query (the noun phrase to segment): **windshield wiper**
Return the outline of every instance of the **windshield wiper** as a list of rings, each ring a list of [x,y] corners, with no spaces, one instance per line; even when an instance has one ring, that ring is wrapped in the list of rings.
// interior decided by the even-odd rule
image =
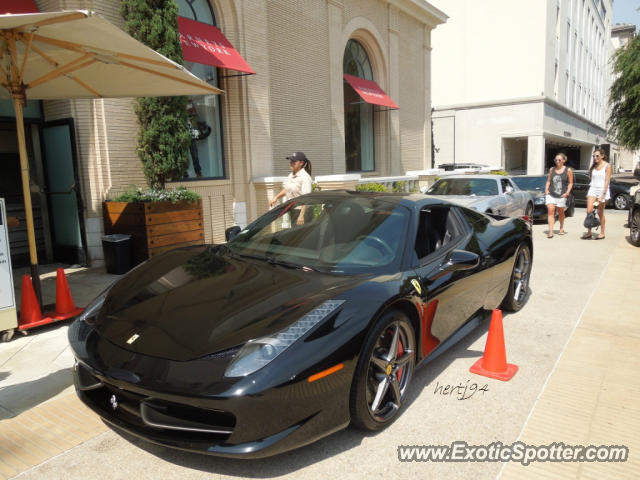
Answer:
[[[267,262],[273,265],[278,265],[283,266],[287,268],[299,269],[303,268],[303,266],[295,263],[289,262],[282,260],[277,260],[272,256],[268,256],[264,258],[266,258]]]

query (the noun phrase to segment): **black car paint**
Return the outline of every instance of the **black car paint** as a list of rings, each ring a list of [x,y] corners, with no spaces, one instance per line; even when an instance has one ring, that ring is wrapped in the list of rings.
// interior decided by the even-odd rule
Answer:
[[[373,322],[390,307],[400,309],[411,319],[417,339],[416,364],[423,360],[450,335],[460,330],[480,308],[495,309],[505,296],[517,246],[525,241],[532,250],[530,225],[518,218],[493,221],[488,217],[445,202],[420,195],[386,195],[385,199],[402,203],[414,213],[405,244],[400,270],[376,275],[341,275],[295,269],[250,258],[238,258],[220,246],[177,249],[152,259],[120,280],[110,291],[102,311],[90,322],[75,321],[69,331],[70,342],[78,363],[75,369],[76,388],[81,399],[107,422],[150,441],[177,448],[223,456],[264,457],[302,446],[349,425],[349,392],[362,345]],[[250,339],[277,332],[329,298],[347,300],[337,311],[267,365],[244,378],[223,377],[239,346]],[[124,408],[109,405],[110,394],[127,405],[128,396],[185,408],[189,406],[207,412],[227,412],[220,418],[233,418],[232,434],[222,435],[149,428]],[[413,251],[420,208],[440,204],[452,207],[465,233],[452,243],[419,261]],[[477,268],[448,271],[447,266],[454,250],[462,250],[479,255]],[[190,264],[195,267],[184,283],[160,288],[169,273]],[[317,382],[309,382],[308,377],[340,363],[344,368]],[[140,334],[140,340],[127,344],[134,332]],[[87,376],[104,384],[97,388]]]
[[[575,204],[581,206],[586,206],[587,202],[587,193],[589,189],[590,182],[589,171],[574,171],[574,186]],[[632,200],[629,192],[632,184],[618,181],[614,178],[611,178],[609,186],[611,199],[606,204],[607,207],[612,207],[614,201],[617,196],[622,195],[626,197],[627,201],[627,205],[631,206]]]
[[[534,202],[533,221],[547,221],[548,217],[548,212],[546,202],[540,204],[536,203],[536,200],[541,198],[546,200],[546,196],[544,192],[544,186],[548,177],[547,175],[521,175],[512,177],[512,180],[522,189],[528,192],[531,196]],[[531,178],[540,180],[541,184],[540,188],[533,189],[525,189],[518,184],[518,179],[531,179]],[[565,211],[569,216],[573,215],[575,207],[575,198],[572,190],[568,198]]]

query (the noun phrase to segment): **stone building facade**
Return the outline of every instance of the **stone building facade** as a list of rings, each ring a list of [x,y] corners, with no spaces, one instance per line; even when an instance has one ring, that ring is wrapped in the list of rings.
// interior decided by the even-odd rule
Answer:
[[[203,195],[206,242],[224,242],[224,230],[233,224],[244,225],[268,209],[268,199],[280,190],[282,178],[290,170],[285,157],[295,151],[304,151],[311,161],[315,179],[329,188],[353,187],[360,177],[401,175],[431,167],[431,32],[447,18],[440,10],[421,0],[177,0],[180,15],[216,25],[256,74],[239,76],[235,71],[186,63],[187,68],[225,91],[220,97],[193,99],[195,109],[206,116],[212,129],[207,146],[200,147],[200,162],[210,162],[198,175],[191,164],[187,179],[166,186],[184,186]],[[102,202],[134,185],[146,186],[135,148],[138,128],[131,98],[42,101],[40,116],[32,120],[31,143],[38,144],[41,124],[72,118],[75,156],[83,211],[79,213],[88,264],[97,265],[102,261]],[[344,103],[349,87],[343,78],[346,46],[354,42],[366,54],[357,61],[369,65],[371,78],[400,108],[391,110],[359,102]],[[90,9],[123,28],[119,0],[34,0],[41,12],[65,9]],[[356,135],[359,155],[367,155],[367,161],[347,167],[344,137]],[[41,162],[40,149],[31,147],[32,163]],[[355,130],[344,123],[357,121]],[[344,113],[355,109],[355,116]]]

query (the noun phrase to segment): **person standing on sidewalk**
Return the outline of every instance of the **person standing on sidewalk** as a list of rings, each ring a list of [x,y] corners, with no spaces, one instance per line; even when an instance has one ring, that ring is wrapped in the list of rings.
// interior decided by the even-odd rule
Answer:
[[[587,214],[593,212],[594,208],[597,206],[601,230],[599,235],[595,240],[600,240],[605,238],[605,221],[604,210],[606,202],[610,199],[610,192],[609,187],[611,175],[611,167],[607,161],[607,156],[603,149],[598,148],[594,150],[592,155],[593,161],[589,170],[591,179],[589,189],[587,193]],[[592,238],[591,227],[587,232],[582,235],[581,239],[588,239]]]
[[[296,152],[287,158],[290,163],[291,172],[283,184],[284,188],[269,202],[270,207],[274,206],[279,198],[283,197],[287,200],[312,192],[311,163],[303,152]],[[304,220],[305,206],[301,206],[300,210],[292,209],[291,214],[292,220],[292,224],[303,224]]]
[[[560,227],[558,235],[565,235],[564,227],[565,211],[570,193],[573,187],[573,173],[571,169],[565,165],[567,161],[567,156],[563,153],[558,153],[554,158],[555,166],[550,168],[545,188],[546,197],[545,201],[548,213],[548,231],[547,238],[553,238],[554,234],[555,214],[556,208],[558,212]]]

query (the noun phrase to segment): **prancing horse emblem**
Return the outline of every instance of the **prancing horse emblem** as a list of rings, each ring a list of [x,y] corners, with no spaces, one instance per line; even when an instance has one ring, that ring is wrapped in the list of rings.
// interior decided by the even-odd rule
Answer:
[[[114,411],[116,410],[118,406],[118,402],[116,396],[114,395],[113,394],[110,398],[110,402],[111,406]]]

